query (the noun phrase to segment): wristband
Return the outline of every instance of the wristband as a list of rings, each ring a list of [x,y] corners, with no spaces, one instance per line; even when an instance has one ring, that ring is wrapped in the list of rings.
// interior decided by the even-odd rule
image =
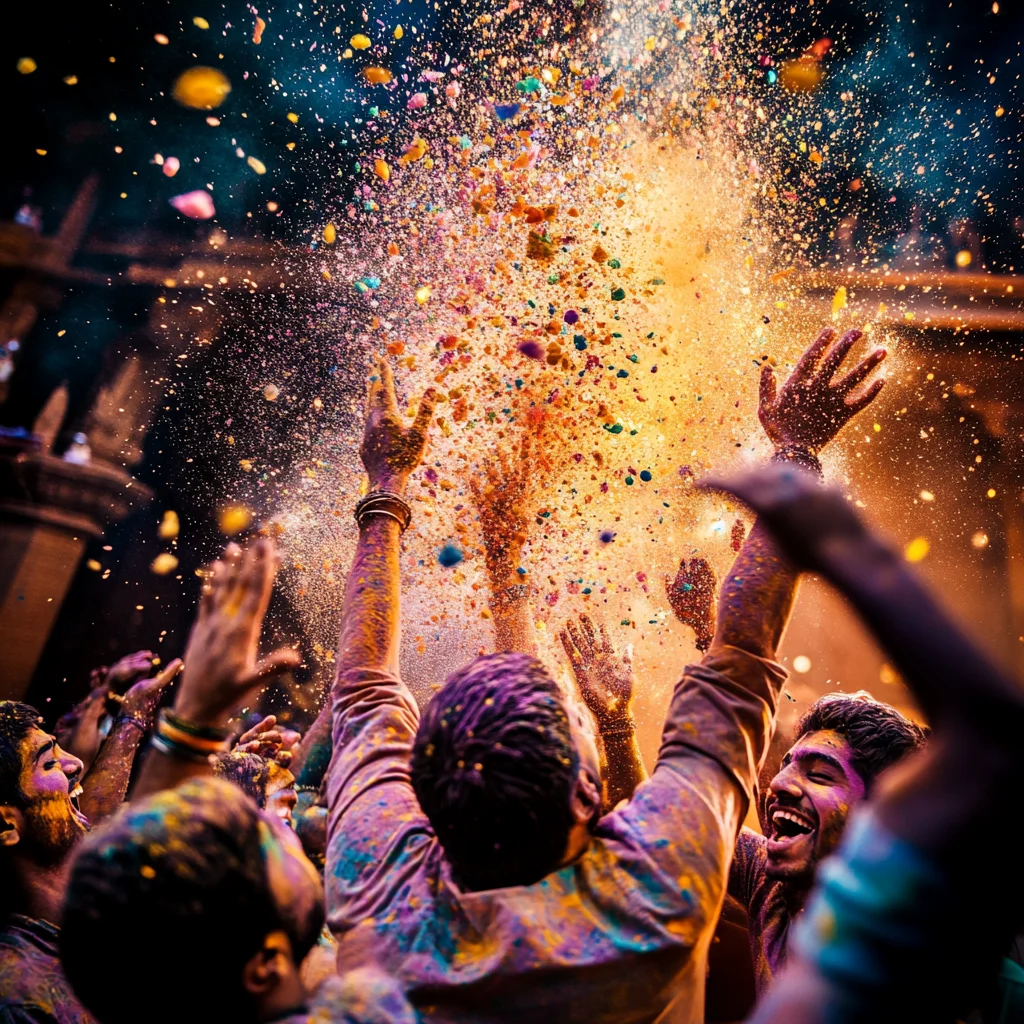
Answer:
[[[191,748],[156,733],[151,737],[150,742],[152,747],[167,756],[177,759],[199,764],[208,763],[211,755]]]
[[[387,491],[375,491],[368,494],[357,503],[354,510],[354,516],[358,525],[362,528],[364,518],[371,515],[383,515],[391,518],[398,522],[402,533],[406,531],[411,521],[412,515],[411,509],[401,496]]]
[[[115,728],[123,724],[129,725],[139,730],[143,736],[151,729],[151,724],[149,720],[146,716],[130,713],[126,713],[122,711],[115,720],[113,726]]]
[[[605,728],[599,727],[599,735],[602,737],[613,737],[633,735],[635,732],[635,723],[631,718],[624,722],[613,727]]]
[[[777,463],[794,463],[814,473],[821,480],[825,479],[819,458],[807,446],[794,444],[786,444],[778,447],[772,456],[771,461]]]

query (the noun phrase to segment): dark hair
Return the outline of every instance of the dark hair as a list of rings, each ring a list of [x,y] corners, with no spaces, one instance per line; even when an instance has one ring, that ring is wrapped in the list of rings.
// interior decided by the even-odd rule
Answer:
[[[267,879],[259,811],[235,786],[221,780],[205,778],[191,781],[126,808],[84,841],[75,859],[66,896],[60,942],[61,965],[78,998],[104,1024],[133,1024],[143,1017],[154,1024],[177,1024],[183,1019],[212,1024],[244,1019],[248,996],[242,981],[243,966],[260,948],[267,933],[284,927]]]
[[[24,807],[26,798],[19,784],[23,765],[21,745],[30,731],[41,724],[41,715],[36,709],[22,702],[3,700],[0,704],[0,804]]]
[[[267,787],[270,771],[267,760],[259,754],[243,752],[230,752],[215,756],[213,763],[213,770],[215,775],[237,786],[261,808],[265,808],[267,800]]]
[[[563,697],[558,685],[539,661],[525,654],[501,653],[477,658],[453,674],[426,709],[415,740],[411,763],[412,783],[421,806],[430,821],[460,885],[470,890],[532,884],[556,868],[564,853],[572,823],[570,804],[579,762]]]
[[[893,707],[862,692],[856,694],[834,693],[826,694],[813,703],[800,720],[797,729],[798,737],[813,731],[826,730],[834,731],[844,738],[851,747],[853,765],[869,790],[877,777],[885,770],[923,746],[927,737],[926,731],[908,719]]]

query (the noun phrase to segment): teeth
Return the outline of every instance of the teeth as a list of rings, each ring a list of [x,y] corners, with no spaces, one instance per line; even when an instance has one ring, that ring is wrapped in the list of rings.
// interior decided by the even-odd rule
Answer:
[[[74,787],[74,788],[69,794],[69,798],[76,799],[81,796],[84,791],[82,786],[79,784]]]
[[[772,818],[773,823],[777,823],[781,820],[786,820],[794,823],[802,828],[813,829],[813,825],[804,818],[785,810],[778,810],[773,813]]]

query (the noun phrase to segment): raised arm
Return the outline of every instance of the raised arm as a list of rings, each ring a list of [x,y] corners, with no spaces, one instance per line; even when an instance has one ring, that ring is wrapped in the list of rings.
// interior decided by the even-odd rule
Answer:
[[[634,681],[629,650],[621,658],[615,650],[603,625],[597,631],[588,616],[581,615],[577,626],[571,619],[558,635],[567,655],[582,698],[594,716],[602,741],[604,757],[603,771],[604,791],[603,810],[607,812],[632,795],[637,786],[647,777],[635,736],[635,724],[632,713],[632,704]]]
[[[174,787],[191,777],[211,774],[208,754],[225,748],[232,734],[229,723],[236,710],[274,675],[301,662],[299,653],[285,648],[257,661],[260,631],[269,603],[277,562],[272,542],[261,538],[244,550],[231,543],[204,583],[199,613],[187,645],[182,676],[169,720],[163,712],[133,795],[137,798]]]
[[[495,628],[495,647],[497,651],[512,651],[537,655],[537,645],[528,596],[528,587],[519,572],[522,551],[527,538],[528,515],[526,509],[529,475],[536,470],[531,462],[532,436],[527,432],[518,447],[517,464],[511,464],[499,448],[496,459],[486,463],[479,474],[470,478],[470,485],[478,512],[490,591],[489,604]]]
[[[854,415],[874,400],[884,382],[878,379],[860,394],[853,394],[885,357],[885,350],[877,349],[840,380],[832,381],[853,345],[862,337],[859,331],[849,331],[836,342],[834,329],[826,328],[802,356],[782,389],[778,391],[774,372],[767,363],[761,368],[759,418],[776,449],[773,461],[795,462],[821,475],[817,455]],[[720,590],[714,646],[729,645],[768,659],[774,657],[796,596],[798,573],[783,557],[767,529],[758,521],[745,541],[730,572],[724,577]]]
[[[336,667],[337,679],[353,668],[367,668],[393,672],[397,670],[400,600],[399,541],[407,513],[403,498],[409,476],[421,460],[433,406],[433,391],[426,392],[412,425],[406,429],[400,421],[391,367],[382,358],[369,385],[365,429],[360,454],[369,479],[369,491],[356,510],[359,532],[354,561],[346,582],[343,616]]]
[[[157,709],[165,689],[182,669],[182,660],[176,659],[152,678],[143,680],[132,685],[125,695],[118,715],[108,735],[82,781],[83,791],[80,802],[81,809],[93,826],[116,811],[125,800],[134,761],[143,738],[152,730]]]
[[[977,649],[893,550],[866,530],[849,503],[793,468],[777,467],[726,483],[725,487],[750,505],[796,567],[821,574],[840,590],[867,624],[930,718],[935,730],[926,750],[884,778],[867,812],[851,826],[835,860],[824,865],[796,942],[800,957],[755,1019],[766,1022],[882,1019],[878,1008],[901,1012],[913,1006],[915,1019],[932,1019],[930,1005],[937,1000],[951,1017],[1017,923],[1023,894],[1013,853],[1004,833],[1009,810],[1018,800],[1024,768],[1019,739],[1024,726],[1024,693]],[[950,933],[973,936],[969,947],[950,952],[946,942]]]

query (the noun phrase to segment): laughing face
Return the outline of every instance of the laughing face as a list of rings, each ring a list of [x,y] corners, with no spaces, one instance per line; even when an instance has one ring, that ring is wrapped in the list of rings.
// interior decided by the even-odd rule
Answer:
[[[18,830],[20,840],[39,862],[58,863],[89,829],[89,821],[78,808],[78,798],[82,791],[79,782],[83,768],[82,762],[60,748],[53,737],[36,726],[27,733],[21,744],[22,766],[19,786],[25,799]]]
[[[819,862],[834,850],[842,834],[850,809],[866,795],[865,782],[853,766],[853,752],[846,740],[833,730],[808,732],[800,737],[784,758],[781,769],[771,782],[766,806],[767,870],[769,877],[797,884],[809,885]]]

